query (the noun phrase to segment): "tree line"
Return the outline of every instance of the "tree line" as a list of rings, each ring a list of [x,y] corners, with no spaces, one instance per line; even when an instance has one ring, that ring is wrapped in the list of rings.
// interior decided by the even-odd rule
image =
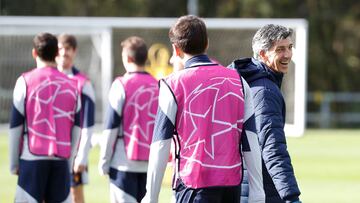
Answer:
[[[355,92],[360,91],[360,80],[358,79],[360,71],[360,1],[355,0],[245,0],[198,0],[199,17],[216,18],[216,17],[229,18],[303,18],[308,20],[309,24],[308,69],[308,91],[331,91],[336,92],[340,91]],[[127,0],[64,0],[60,1],[56,0],[0,0],[0,15],[40,16],[88,16],[121,17],[176,17],[187,14],[187,1],[183,0]]]

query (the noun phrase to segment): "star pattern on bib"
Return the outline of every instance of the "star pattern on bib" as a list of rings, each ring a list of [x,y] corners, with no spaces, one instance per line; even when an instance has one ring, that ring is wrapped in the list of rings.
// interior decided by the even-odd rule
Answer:
[[[35,100],[34,113],[33,126],[37,125],[44,124],[49,128],[51,132],[55,133],[56,128],[54,120],[65,117],[73,121],[74,119],[74,108],[70,111],[63,108],[60,102],[66,102],[66,100],[60,98],[67,94],[67,98],[71,97],[76,101],[76,96],[74,92],[68,89],[62,88],[62,85],[70,82],[68,80],[60,77],[56,77],[55,79],[51,79],[47,78],[37,86],[34,89],[29,95],[29,100]],[[50,106],[51,112],[46,111]],[[49,115],[50,112],[53,115]]]
[[[139,87],[128,100],[128,108],[133,108],[134,116],[130,123],[129,128],[124,131],[125,135],[130,136],[127,132],[128,130],[132,131],[135,127],[139,130],[141,137],[136,138],[132,137],[130,138],[135,140],[138,144],[143,145],[149,147],[149,143],[148,145],[150,135],[152,135],[152,128],[150,128],[154,125],[156,114],[157,109],[152,107],[157,106],[158,97],[157,95],[158,89],[156,85],[152,85],[147,87],[143,86]],[[145,126],[138,123],[141,116],[141,120],[146,122]]]
[[[224,107],[224,104],[229,105],[228,103],[220,104],[222,102],[237,100],[244,101],[243,95],[241,89],[241,85],[239,79],[235,79],[222,77],[212,78],[209,84],[203,83],[197,86],[186,99],[190,100],[183,115],[188,116],[192,126],[189,126],[192,130],[188,138],[184,142],[184,149],[195,148],[192,152],[191,156],[187,158],[197,162],[202,162],[196,158],[196,156],[201,148],[212,160],[216,159],[215,152],[216,143],[227,137],[222,138],[221,136],[225,135],[226,136],[228,132],[235,129],[241,134],[241,129],[238,128],[238,125],[243,122],[243,119],[232,121],[223,113],[221,108]],[[193,136],[197,133],[203,133],[207,134],[208,129],[212,129],[211,130],[210,139],[199,138],[199,136]],[[200,127],[205,132],[198,132]],[[236,88],[240,90],[236,92],[232,92]],[[212,100],[206,100],[206,98],[215,98]],[[210,126],[206,129],[202,128],[205,126]],[[211,120],[211,124],[207,123]]]

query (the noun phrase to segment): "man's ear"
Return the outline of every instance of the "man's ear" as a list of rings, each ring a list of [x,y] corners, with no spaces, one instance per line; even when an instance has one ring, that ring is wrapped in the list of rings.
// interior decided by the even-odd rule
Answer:
[[[181,57],[179,58],[183,58],[184,54],[182,50],[177,46],[174,44],[172,44],[173,50],[175,51],[175,55]]]
[[[38,56],[36,51],[33,47],[32,52],[32,56],[35,60],[37,56]]]
[[[266,62],[267,60],[267,58],[265,50],[261,50],[259,54],[260,57],[263,62]]]
[[[129,63],[133,63],[135,61],[134,58],[128,55],[126,58],[127,58],[127,62]]]

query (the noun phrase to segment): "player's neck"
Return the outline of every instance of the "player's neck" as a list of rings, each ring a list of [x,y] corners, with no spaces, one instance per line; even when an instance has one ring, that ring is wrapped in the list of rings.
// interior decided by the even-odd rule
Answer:
[[[129,72],[143,72],[145,71],[145,67],[141,66],[138,66],[134,64],[130,64],[126,67],[126,71]]]
[[[72,66],[67,67],[61,66],[59,66],[57,67],[60,72],[67,73],[71,71],[72,67]]]
[[[37,68],[52,67],[57,67],[56,62],[54,61],[44,61],[40,59],[38,59],[36,60]]]

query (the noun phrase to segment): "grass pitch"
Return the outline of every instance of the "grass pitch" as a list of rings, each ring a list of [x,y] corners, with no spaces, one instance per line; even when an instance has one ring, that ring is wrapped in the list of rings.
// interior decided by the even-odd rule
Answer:
[[[360,197],[359,193],[360,189],[360,130],[307,130],[304,136],[300,138],[287,138],[288,146],[298,183],[302,193],[301,200],[305,203],[318,203],[322,202],[331,203],[345,203],[360,202]],[[98,203],[109,202],[109,189],[107,176],[98,176],[97,165],[100,148],[96,147],[91,150],[90,156],[90,184],[85,187],[86,203]],[[6,134],[0,134],[0,198],[1,202],[13,202],[17,178],[9,173],[8,146],[8,138]],[[170,202],[171,193],[169,175],[166,176],[160,196],[160,203],[166,203]]]

